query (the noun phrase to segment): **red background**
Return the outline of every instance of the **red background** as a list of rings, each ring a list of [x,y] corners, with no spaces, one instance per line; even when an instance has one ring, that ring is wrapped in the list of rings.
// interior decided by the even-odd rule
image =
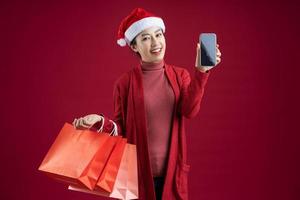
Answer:
[[[68,191],[64,185],[50,179],[37,170],[39,165],[63,124],[86,114],[103,112],[108,116],[112,116],[113,106],[112,91],[114,81],[124,72],[138,64],[138,60],[129,49],[119,47],[116,42],[117,29],[122,18],[134,8],[140,6],[159,15],[164,19],[166,26],[167,50],[165,59],[167,63],[186,67],[191,73],[194,66],[198,37],[201,32],[216,32],[223,60],[220,65],[213,69],[207,85],[200,112],[195,118],[187,122],[189,161],[191,167],[189,185],[190,199],[213,200],[279,200],[300,199],[299,172],[299,143],[298,116],[299,89],[297,80],[299,76],[299,4],[291,1],[219,1],[154,1],[144,2],[131,0],[126,2],[112,1],[60,1],[1,1],[1,151],[1,199],[60,199],[85,200],[102,199],[91,195]]]

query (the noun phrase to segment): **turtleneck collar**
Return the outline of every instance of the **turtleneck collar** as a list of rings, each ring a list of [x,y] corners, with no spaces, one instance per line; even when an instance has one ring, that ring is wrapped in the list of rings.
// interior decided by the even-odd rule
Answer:
[[[165,64],[164,59],[156,63],[149,62],[145,62],[141,60],[140,61],[141,67],[143,71],[150,71],[163,69],[163,68]]]

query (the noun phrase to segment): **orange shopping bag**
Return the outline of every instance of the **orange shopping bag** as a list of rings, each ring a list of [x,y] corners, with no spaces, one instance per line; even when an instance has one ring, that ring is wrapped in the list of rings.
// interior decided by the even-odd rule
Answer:
[[[94,188],[101,173],[114,147],[118,141],[122,139],[121,137],[113,137],[103,133],[100,134],[89,130],[80,130],[76,129],[71,125],[66,122],[59,134],[46,155],[39,168],[39,170],[56,179],[69,184],[82,185],[82,184],[91,190]]]
[[[137,166],[137,162],[136,145],[128,144],[126,144],[118,172],[115,181],[112,191],[113,192],[106,192],[102,190],[99,190],[97,187],[93,190],[92,191],[80,186],[76,185],[70,185],[69,188],[71,190],[88,193],[97,195],[110,197],[114,198],[127,200],[132,199],[138,199],[138,181]]]

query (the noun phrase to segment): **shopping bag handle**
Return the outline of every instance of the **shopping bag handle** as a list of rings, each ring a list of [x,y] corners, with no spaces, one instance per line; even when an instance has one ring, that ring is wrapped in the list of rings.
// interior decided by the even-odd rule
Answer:
[[[114,136],[118,136],[118,129],[117,125],[114,121],[110,120],[109,120],[113,125],[114,127],[112,131],[111,130],[111,135]]]
[[[113,128],[111,132],[110,131],[110,136],[117,136],[118,134],[118,128],[115,122],[111,120],[108,120],[113,124]],[[101,115],[100,114],[102,125],[101,123],[101,127],[96,131],[99,132],[103,132],[103,130],[105,122],[105,118]]]
[[[104,127],[105,118],[101,115],[99,115],[101,120],[100,120],[102,123],[100,127],[97,131],[98,132],[102,132]],[[92,127],[97,123],[99,122],[97,122],[90,127]]]

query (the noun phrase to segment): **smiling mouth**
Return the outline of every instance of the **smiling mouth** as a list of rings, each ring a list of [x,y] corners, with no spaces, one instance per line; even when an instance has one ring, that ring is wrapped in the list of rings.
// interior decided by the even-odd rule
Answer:
[[[162,49],[163,48],[157,48],[150,51],[150,52],[154,54],[160,53]]]

